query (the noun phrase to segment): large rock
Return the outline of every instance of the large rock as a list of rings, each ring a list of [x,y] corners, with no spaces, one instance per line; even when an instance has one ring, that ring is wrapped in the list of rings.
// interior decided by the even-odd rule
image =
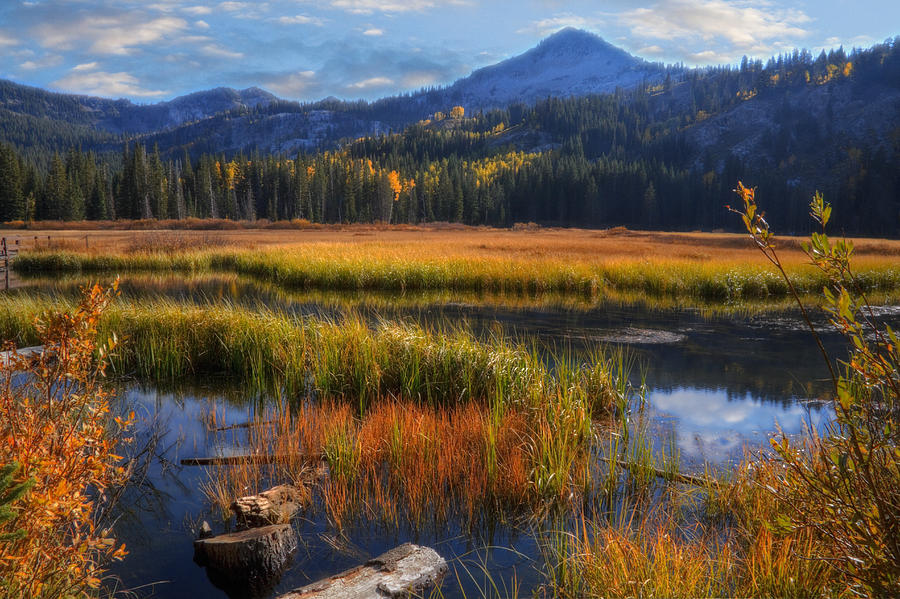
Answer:
[[[231,506],[236,515],[239,524],[250,527],[255,527],[289,522],[294,515],[308,499],[308,494],[305,490],[293,485],[280,485],[259,494],[240,498],[235,501]]]
[[[383,554],[362,565],[282,595],[279,599],[373,599],[400,598],[419,593],[439,583],[448,570],[446,561],[432,549],[407,543]]]
[[[206,566],[210,577],[217,585],[224,588],[235,587],[255,590],[272,586],[290,562],[297,547],[297,539],[296,534],[290,524],[277,524],[196,540],[194,544],[196,562],[202,566]]]

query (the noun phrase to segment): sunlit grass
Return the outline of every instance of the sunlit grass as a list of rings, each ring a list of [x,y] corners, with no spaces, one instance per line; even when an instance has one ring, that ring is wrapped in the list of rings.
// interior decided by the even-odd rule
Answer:
[[[228,273],[254,277],[290,290],[386,291],[397,292],[446,291],[522,296],[553,293],[593,300],[643,298],[652,301],[671,299],[689,303],[731,304],[760,301],[777,301],[788,296],[788,289],[780,275],[760,267],[756,260],[739,252],[721,252],[718,257],[691,258],[674,252],[667,254],[657,248],[652,254],[606,256],[602,254],[591,255],[569,248],[571,255],[534,252],[508,253],[457,248],[443,253],[437,245],[317,243],[276,249],[244,250],[221,248],[195,250],[116,252],[41,251],[24,253],[13,266],[20,272],[68,272],[101,273],[147,272]],[[900,268],[894,255],[871,255],[858,261],[860,280],[865,291],[893,298],[900,296]],[[794,259],[788,267],[799,293],[818,295],[828,282],[821,273]]]

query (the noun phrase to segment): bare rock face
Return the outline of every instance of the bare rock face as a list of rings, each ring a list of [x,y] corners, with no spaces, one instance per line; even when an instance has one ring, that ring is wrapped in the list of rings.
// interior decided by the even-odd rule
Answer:
[[[297,537],[290,524],[277,524],[196,540],[194,544],[196,562],[202,566],[206,566],[211,580],[218,586],[225,588],[236,587],[247,588],[255,595],[252,589],[266,588],[276,581],[290,562],[297,547]]]
[[[407,543],[383,554],[362,565],[282,595],[279,599],[370,599],[403,598],[423,591],[439,583],[448,570],[446,561],[432,549]]]
[[[308,495],[304,489],[291,485],[280,485],[256,495],[238,498],[231,506],[236,515],[239,524],[250,527],[267,526],[265,525],[287,523],[308,499]]]

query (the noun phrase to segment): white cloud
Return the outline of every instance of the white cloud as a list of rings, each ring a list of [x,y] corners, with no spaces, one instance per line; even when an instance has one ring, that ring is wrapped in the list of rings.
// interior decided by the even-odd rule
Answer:
[[[356,82],[348,85],[348,88],[355,89],[366,89],[374,87],[382,87],[391,85],[395,82],[391,79],[386,77],[374,77]]]
[[[144,21],[139,15],[123,15],[119,16],[86,16],[75,22],[41,23],[31,31],[42,46],[62,50],[70,50],[83,44],[85,40],[90,40],[89,51],[98,54],[126,55],[132,53],[135,47],[158,42],[164,39],[175,36],[187,28],[188,24],[182,19],[174,17],[161,17]]]
[[[636,49],[636,54],[640,56],[655,56],[662,55],[666,52],[661,46],[657,45],[651,45]]]
[[[532,22],[529,26],[517,30],[516,33],[537,35],[544,37],[566,27],[585,28],[590,28],[598,26],[603,22],[599,19],[583,17],[572,13],[561,13],[551,17]]]
[[[434,85],[440,82],[441,74],[433,71],[415,71],[404,74],[400,82],[402,87],[408,89],[412,88],[414,89]]]
[[[43,57],[37,60],[28,60],[20,64],[18,68],[25,70],[35,70],[57,66],[62,63],[63,59],[62,55],[50,54]]]
[[[220,46],[213,44],[208,44],[200,48],[201,53],[206,56],[218,58],[238,59],[243,57],[244,53],[229,50]]]
[[[323,26],[323,21],[319,18],[306,15],[297,15],[293,16],[283,16],[277,19],[278,22],[285,25],[293,25],[297,24],[304,25],[306,24],[319,26]]]
[[[377,28],[372,27],[367,29],[362,32],[364,36],[380,36],[384,35],[384,30]]]
[[[823,48],[834,48],[841,46],[846,48],[863,47],[869,47],[877,41],[869,35],[859,35],[850,38],[832,37],[827,38],[822,45]]]
[[[295,72],[284,75],[264,78],[263,85],[279,96],[293,98],[301,98],[309,95],[311,90],[317,89],[318,83],[315,78],[315,72],[310,70]]]
[[[212,8],[207,6],[201,6],[191,6],[182,8],[182,12],[196,16],[207,15],[212,13]]]
[[[206,21],[202,20],[198,20],[194,22],[194,26],[200,29],[208,29],[211,27],[210,26]]]
[[[111,73],[102,71],[94,71],[92,72],[78,72],[72,73],[52,83],[52,86],[63,91],[108,97],[152,97],[165,95],[169,92],[161,90],[149,90],[142,88],[137,78],[126,72]]]
[[[231,1],[227,1],[219,3],[219,8],[220,8],[226,11],[232,12],[245,9],[250,7],[250,4],[245,2]]]
[[[17,45],[19,42],[19,40],[3,32],[0,32],[0,47],[7,47]]]
[[[96,69],[98,66],[98,62],[91,62],[87,63],[78,64],[70,70],[77,72],[78,71],[87,71]]]
[[[645,40],[679,42],[690,45],[700,43],[707,47],[702,50],[690,49],[685,53],[701,59],[705,56],[728,59],[747,53],[764,54],[787,45],[793,40],[807,36],[809,32],[803,26],[812,20],[801,10],[780,8],[766,0],[661,0],[648,8],[644,7],[625,11],[618,15],[619,21],[629,29],[634,37]],[[710,43],[721,46],[720,50],[709,50]]]
[[[389,13],[416,12],[435,7],[438,3],[434,0],[408,0],[404,1],[392,0],[332,0],[331,5],[335,8],[358,14],[371,14],[375,12]],[[452,0],[443,3],[447,4],[457,5],[466,3],[458,0]]]

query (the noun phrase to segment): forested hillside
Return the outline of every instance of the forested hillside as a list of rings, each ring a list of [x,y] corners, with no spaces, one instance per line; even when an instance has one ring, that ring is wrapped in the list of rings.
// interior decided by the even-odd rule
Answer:
[[[74,119],[70,126],[91,132],[76,144],[68,132],[40,134],[57,152],[42,156],[23,148],[22,137],[31,134],[28,123],[0,149],[0,220],[211,217],[238,219],[306,219],[316,222],[405,222],[446,221],[504,226],[520,222],[596,227],[613,226],[683,229],[728,227],[734,223],[723,208],[737,180],[758,186],[782,231],[802,232],[808,227],[807,206],[811,193],[820,188],[832,202],[847,232],[889,236],[900,233],[900,44],[897,40],[848,54],[838,50],[816,56],[800,51],[763,62],[745,60],[739,67],[668,71],[668,76],[631,90],[583,97],[555,98],[467,115],[465,106],[449,107],[398,132],[345,139],[326,150],[287,153],[266,151],[264,143],[242,150],[227,142],[247,136],[261,141],[279,123],[318,114],[321,140],[352,134],[359,126],[387,130],[386,119],[414,116],[413,97],[400,97],[371,104],[326,102],[310,108],[270,99],[166,130],[123,139]]]

